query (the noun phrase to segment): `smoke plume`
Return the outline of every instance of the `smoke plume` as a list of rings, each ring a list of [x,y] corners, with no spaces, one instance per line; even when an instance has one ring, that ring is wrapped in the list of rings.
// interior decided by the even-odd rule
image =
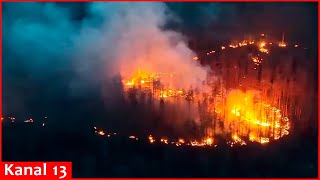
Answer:
[[[119,3],[115,4],[109,3],[99,3],[97,4],[92,4],[90,9],[94,18],[88,19],[91,22],[98,17],[102,17],[102,25],[96,29],[85,27],[80,34],[80,39],[88,39],[92,43],[87,43],[91,46],[82,45],[82,40],[78,41],[81,52],[85,52],[85,54],[80,53],[80,58],[86,57],[88,62],[96,61],[97,67],[101,73],[102,78],[114,76],[120,74],[123,78],[128,78],[140,69],[149,73],[174,73],[178,76],[176,81],[170,83],[178,88],[185,88],[201,86],[206,77],[206,70],[198,64],[192,58],[196,55],[187,46],[185,38],[180,34],[176,32],[163,29],[168,21],[173,16],[168,10],[165,4],[161,3]],[[89,64],[81,62],[80,67],[85,70],[84,64]],[[107,9],[113,9],[112,13]]]
[[[3,38],[4,55],[3,62],[4,72],[3,76],[4,82],[4,114],[20,114],[33,116],[37,114],[54,115],[58,117],[63,113],[66,117],[83,119],[85,113],[97,114],[97,108],[91,104],[103,98],[104,105],[112,109],[100,111],[115,112],[107,115],[111,120],[115,113],[124,112],[121,80],[128,77],[140,69],[149,73],[174,73],[176,78],[165,83],[172,88],[195,88],[201,86],[206,77],[206,70],[193,60],[195,53],[188,48],[185,37],[181,34],[166,28],[167,22],[178,19],[168,9],[165,3],[91,3],[79,5],[78,9],[83,9],[74,14],[75,4],[43,3],[5,3],[3,15]],[[129,117],[117,117],[118,124]],[[65,108],[59,108],[62,104],[66,104]],[[78,98],[82,101],[74,101]]]

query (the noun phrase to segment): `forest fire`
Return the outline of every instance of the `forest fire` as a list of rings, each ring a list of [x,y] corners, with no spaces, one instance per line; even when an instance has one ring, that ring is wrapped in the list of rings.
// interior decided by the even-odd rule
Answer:
[[[162,102],[165,107],[167,102],[179,105],[184,101],[187,105],[188,109],[195,109],[198,115],[192,115],[188,118],[193,118],[198,126],[202,123],[202,132],[192,139],[186,141],[182,138],[171,142],[178,146],[185,144],[193,146],[200,146],[213,145],[215,135],[221,135],[231,140],[232,144],[246,145],[248,141],[256,142],[264,144],[282,137],[289,134],[290,127],[290,123],[287,112],[283,113],[267,96],[254,88],[250,88],[247,90],[243,90],[246,85],[242,83],[237,87],[227,89],[223,80],[216,81],[217,77],[210,75],[202,82],[202,86],[198,87],[193,87],[186,84],[178,89],[175,85],[183,75],[175,72],[153,72],[146,67],[142,66],[134,71],[129,71],[134,72],[131,76],[123,77],[124,89],[128,97],[139,99],[143,96],[154,100],[153,103],[157,101]],[[264,33],[261,40],[257,40],[257,48],[260,52],[268,54],[267,46],[273,44],[265,38]],[[221,50],[225,50],[226,47],[237,48],[254,44],[254,40],[243,40],[231,44],[228,46],[221,46]],[[255,64],[254,70],[263,63],[263,59],[259,55],[250,55],[252,63]],[[170,144],[168,138],[161,138],[159,141],[165,144]],[[285,48],[284,36],[279,46]],[[244,81],[251,82],[250,77],[243,76]],[[155,142],[154,137],[149,136],[150,144]],[[206,54],[216,53],[214,49]],[[189,113],[183,110],[179,113]],[[199,60],[198,56],[192,60]],[[150,106],[156,106],[155,103]],[[145,103],[144,99],[141,103]]]
[[[139,2],[31,3],[10,3],[3,3],[3,103],[2,114],[3,146],[2,157],[4,162],[51,161],[72,163],[67,175],[77,178],[143,178],[147,177],[160,178],[237,178],[282,177],[313,178],[318,176],[318,113],[319,109],[318,22],[318,3],[221,3]]]
[[[178,99],[183,99],[191,103],[198,103],[200,109],[204,112],[209,113],[213,118],[213,123],[207,126],[205,135],[210,137],[205,138],[201,141],[191,141],[189,144],[193,146],[197,146],[212,145],[214,136],[219,134],[224,135],[232,134],[231,137],[232,141],[241,145],[246,145],[246,142],[242,138],[248,139],[249,141],[258,142],[262,144],[269,142],[271,140],[276,140],[289,133],[290,125],[289,119],[281,113],[281,110],[263,101],[257,92],[251,91],[244,92],[237,89],[233,89],[226,92],[226,97],[219,96],[215,94],[201,93],[201,90],[189,89],[190,90],[178,89],[174,89],[169,86],[165,86],[175,77],[175,73],[155,73],[149,74],[139,69],[137,74],[131,78],[122,82],[125,84],[125,89],[128,93],[133,89],[137,90],[141,93],[149,94],[152,98],[157,99],[170,98],[171,101],[181,101]],[[175,144],[179,146],[186,143],[184,139],[180,138]],[[155,141],[154,137],[150,135],[149,138],[150,143],[154,143]],[[168,139],[162,138],[160,141],[168,145]],[[161,80],[165,78],[165,82]],[[208,109],[202,109],[206,107]]]
[[[294,104],[297,100],[295,95],[300,89],[296,88],[291,92],[287,91],[291,86],[304,88],[303,85],[293,85],[296,81],[291,80],[299,78],[290,74],[289,66],[285,65],[272,66],[270,59],[271,55],[269,49],[274,49],[277,54],[276,48],[287,48],[283,36],[280,44],[264,35],[254,39],[250,38],[219,46],[205,53],[208,58],[214,59],[222,55],[226,56],[235,52],[248,52],[247,59],[240,60],[235,56],[223,62],[216,61],[216,65],[210,66],[210,71],[199,64],[203,61],[203,56],[191,53],[174,55],[171,63],[158,56],[171,50],[158,48],[145,52],[137,53],[136,58],[130,61],[130,65],[122,64],[124,68],[120,71],[125,98],[129,105],[147,107],[146,113],[150,113],[145,121],[151,124],[155,121],[161,124],[156,126],[151,125],[146,133],[153,133],[153,127],[159,128],[156,133],[147,137],[148,142],[152,144],[158,142],[164,144],[179,146],[185,145],[196,146],[212,146],[219,142],[221,137],[231,145],[246,145],[251,142],[265,144],[279,139],[284,136],[288,135],[291,130],[292,124],[288,117],[301,117],[302,111],[299,105]],[[162,123],[175,128],[180,132],[168,132],[163,128]],[[286,82],[279,79],[282,71],[286,71]],[[154,113],[159,117],[153,118]],[[210,56],[213,52],[217,56]]]
[[[175,76],[175,73],[147,73],[139,69],[135,75],[130,79],[124,81],[126,91],[127,90],[137,88],[147,93],[154,93],[155,97],[161,98],[176,97],[181,96],[179,97],[186,95],[186,94],[185,90],[181,89],[173,89],[169,86],[171,85]],[[188,98],[192,98],[191,96]]]
[[[289,135],[290,124],[289,119],[281,114],[280,110],[270,105],[263,102],[257,98],[254,92],[248,92],[244,93],[239,90],[234,91],[230,92],[227,98],[227,114],[225,119],[230,131],[238,133],[232,137],[240,142],[242,140],[237,136],[246,136],[250,137],[251,141],[256,141],[262,143],[267,141],[266,138],[271,138],[275,140],[285,135]]]

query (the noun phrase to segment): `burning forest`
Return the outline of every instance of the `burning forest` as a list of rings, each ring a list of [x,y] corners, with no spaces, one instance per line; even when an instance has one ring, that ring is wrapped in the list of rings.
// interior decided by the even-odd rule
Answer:
[[[316,172],[315,158],[317,123],[318,80],[316,34],[317,17],[317,5],[308,4],[230,3],[138,3],[3,3],[3,70],[3,113],[2,117],[4,144],[9,144],[4,150],[4,161],[29,160],[35,161],[64,160],[72,161],[77,175],[101,177],[110,176],[123,177],[122,172],[130,172],[128,176],[173,177],[205,177],[235,175],[249,177],[296,174],[304,177]],[[63,153],[62,158],[58,157],[56,152]],[[86,174],[87,168],[93,171]]]
[[[316,74],[311,68],[312,64],[299,60],[308,49],[302,44],[286,42],[285,32],[279,32],[280,36],[275,36],[264,33],[252,33],[241,38],[230,37],[231,41],[222,43],[209,50],[199,51],[189,48],[188,38],[183,34],[166,26],[175,23],[175,15],[169,10],[167,5],[160,3],[106,4],[95,4],[91,6],[90,11],[94,16],[87,17],[86,22],[75,38],[74,50],[78,52],[72,58],[81,59],[87,62],[75,61],[76,72],[82,81],[77,80],[77,84],[71,83],[72,90],[87,92],[84,87],[89,88],[101,87],[106,113],[112,120],[104,122],[100,120],[95,123],[112,130],[118,130],[145,136],[152,134],[159,137],[182,138],[190,142],[200,142],[205,145],[207,140],[214,141],[221,139],[225,141],[249,142],[257,142],[263,144],[277,140],[284,136],[289,135],[295,125],[310,119],[313,109],[308,107],[313,105],[315,94],[313,90],[316,84],[307,84],[308,80]],[[97,28],[91,25],[96,21],[95,17],[113,17],[108,19]],[[83,38],[93,42],[98,46],[85,46],[80,43]],[[111,6],[116,10],[107,14],[102,10]],[[121,124],[114,128],[112,124]],[[126,8],[130,6],[135,8]]]
[[[307,83],[308,76],[306,70],[309,64],[302,64],[298,67],[296,59],[284,59],[287,61],[272,62],[272,53],[280,53],[298,50],[303,51],[297,44],[287,44],[284,39],[284,33],[279,41],[269,38],[263,33],[253,39],[232,43],[228,46],[222,46],[218,49],[212,50],[200,56],[195,56],[185,60],[190,67],[201,70],[203,79],[197,77],[199,71],[183,71],[183,65],[179,70],[180,64],[171,63],[170,65],[176,65],[179,72],[172,71],[168,72],[157,71],[157,61],[153,63],[153,56],[146,55],[148,63],[145,67],[143,62],[128,67],[131,73],[124,71],[121,83],[123,89],[125,101],[132,106],[141,106],[156,114],[160,115],[158,122],[152,121],[156,126],[139,135],[129,135],[130,139],[138,140],[141,136],[152,144],[156,141],[165,144],[196,146],[217,146],[217,142],[226,142],[229,146],[240,145],[245,145],[250,142],[255,142],[263,144],[278,140],[294,131],[294,123],[301,125],[301,121],[311,118],[311,111],[305,103],[313,101],[314,96],[305,96],[302,92],[311,92]],[[170,126],[177,128],[168,134],[165,128]],[[96,130],[96,134],[104,136],[104,132]],[[232,59],[228,59],[227,55],[231,54]],[[134,134],[140,134],[136,132],[130,132]],[[234,54],[239,52],[243,55]],[[220,60],[225,57],[225,61]],[[192,77],[190,82],[187,80]],[[144,114],[139,117],[143,118]]]
[[[263,81],[271,81],[266,77],[261,78],[263,63],[257,61],[251,56],[244,60],[251,69],[247,69],[248,73],[240,74],[248,67],[236,65],[232,66],[234,69],[233,74],[227,74],[229,79],[215,73],[215,70],[208,69],[205,79],[199,79],[198,86],[192,86],[192,82],[185,81],[183,77],[187,72],[179,74],[175,72],[154,72],[143,66],[133,71],[132,76],[124,76],[122,81],[127,100],[133,103],[145,104],[151,108],[160,111],[164,117],[170,119],[174,118],[171,122],[174,127],[176,118],[183,123],[191,119],[194,126],[193,132],[188,135],[190,142],[200,142],[204,145],[207,139],[214,139],[218,136],[222,136],[230,140],[244,143],[247,141],[252,141],[262,143],[277,140],[282,137],[289,134],[291,123],[288,117],[292,109],[288,109],[293,106],[288,103],[288,92],[282,91],[282,97],[267,89],[256,88],[251,85],[260,84],[258,85],[267,84]],[[189,59],[189,61],[195,61],[194,68],[199,68],[200,64],[197,58]],[[250,45],[255,46],[253,41],[252,43],[239,43],[239,47]],[[227,88],[226,84],[236,84],[236,86]],[[256,78],[249,73],[258,72]],[[184,82],[185,86],[181,86],[180,77]],[[261,52],[261,45],[259,44],[257,49]],[[237,47],[230,45],[232,49]],[[269,71],[267,68],[263,71]],[[238,81],[238,83],[232,82],[233,81]],[[261,80],[259,82],[259,75]],[[223,48],[222,50],[228,51]],[[268,91],[268,93],[262,91]]]
[[[118,32],[119,40],[115,43],[122,51],[115,56],[118,66],[120,78],[117,82],[121,88],[117,91],[123,92],[123,100],[133,112],[136,106],[141,108],[131,114],[140,120],[131,123],[145,128],[137,131],[132,125],[127,131],[145,136],[149,134],[154,134],[159,137],[183,138],[190,142],[198,142],[205,145],[207,139],[240,142],[244,144],[251,141],[263,144],[277,140],[289,134],[294,124],[292,118],[308,119],[309,114],[302,118],[303,105],[298,105],[302,97],[297,94],[308,91],[308,86],[305,78],[313,74],[306,75],[307,63],[299,67],[297,59],[293,59],[289,56],[283,56],[290,51],[302,51],[306,50],[295,44],[287,44],[284,32],[281,37],[272,37],[265,33],[250,35],[244,39],[233,41],[228,44],[223,44],[215,49],[196,55],[188,46],[183,35],[163,28],[163,21],[152,19],[144,29],[136,26],[146,20],[136,20],[127,26],[123,32]],[[114,94],[110,92],[105,92],[110,100]],[[279,58],[290,58],[286,62],[274,59]],[[139,36],[143,34],[143,39]]]

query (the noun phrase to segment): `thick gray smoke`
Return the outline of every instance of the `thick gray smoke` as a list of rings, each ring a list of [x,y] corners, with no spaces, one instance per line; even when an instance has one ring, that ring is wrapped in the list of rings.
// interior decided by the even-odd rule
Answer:
[[[203,89],[203,81],[205,81],[208,71],[194,60],[195,53],[188,48],[185,37],[177,32],[166,30],[164,27],[169,20],[174,17],[168,10],[165,4],[161,3],[96,3],[91,5],[90,12],[94,17],[86,20],[88,24],[95,21],[99,18],[103,22],[101,26],[97,28],[93,28],[92,26],[83,28],[79,38],[89,40],[88,46],[82,44],[78,44],[79,50],[78,59],[86,59],[85,62],[81,61],[77,66],[77,70],[82,70],[78,73],[86,75],[85,71],[94,72],[100,77],[94,78],[102,82],[107,82],[113,77],[119,75],[125,80],[130,78],[138,72],[150,74],[157,73],[175,74],[173,78],[160,79],[167,87],[175,89],[184,89],[188,90],[190,87]],[[198,119],[198,113],[196,113],[197,106],[186,102],[173,103],[170,107],[167,101],[166,106],[166,110],[161,111],[156,104],[154,113],[160,113],[159,125],[167,124],[172,128],[181,129],[181,125],[188,119]],[[117,112],[123,111],[123,107],[117,107],[123,96],[119,94],[120,88],[113,83],[108,82],[102,89],[104,95],[105,105]],[[150,109],[146,108],[144,103],[140,101],[141,112],[135,123],[139,124],[142,120],[145,127],[156,118],[156,114],[150,117],[144,117]],[[126,117],[120,121],[125,122]],[[111,12],[106,9],[113,9]],[[83,42],[83,39],[76,42]]]
[[[4,114],[27,113],[35,114],[41,112],[46,113],[61,106],[64,98],[77,97],[85,97],[98,90],[105,95],[109,102],[117,102],[111,99],[121,97],[121,87],[110,85],[109,80],[116,76],[128,77],[139,69],[147,72],[158,73],[176,73],[176,80],[168,81],[170,87],[179,88],[200,87],[206,76],[206,70],[192,59],[196,54],[187,47],[185,37],[178,33],[164,28],[168,21],[176,18],[168,10],[167,6],[163,3],[90,3],[84,5],[85,15],[79,18],[74,16],[72,5],[53,3],[4,3],[3,14],[3,79],[4,83],[3,88]],[[64,111],[70,111],[71,105]],[[56,114],[62,113],[57,110]]]
[[[90,11],[94,18],[86,20],[85,26],[89,23],[98,18],[102,18],[102,26],[95,29],[91,27],[83,27],[78,42],[77,46],[80,48],[78,58],[86,58],[85,62],[81,62],[79,66],[81,70],[89,68],[92,71],[92,65],[96,65],[101,73],[98,79],[113,76],[119,74],[124,78],[128,78],[139,70],[149,73],[175,73],[177,77],[175,82],[170,81],[169,86],[180,88],[199,87],[206,77],[206,70],[198,65],[192,58],[196,55],[186,45],[184,37],[180,34],[176,32],[162,29],[172,15],[167,11],[167,7],[162,3],[96,3],[91,5]],[[87,45],[82,43],[88,41]],[[112,9],[111,13],[108,9]]]

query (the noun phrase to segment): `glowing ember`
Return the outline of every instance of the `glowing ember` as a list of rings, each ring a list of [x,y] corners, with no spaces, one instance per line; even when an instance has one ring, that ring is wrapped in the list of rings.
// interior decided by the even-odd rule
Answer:
[[[239,47],[247,46],[248,45],[247,41],[244,40],[242,43],[239,43]]]
[[[262,62],[262,59],[258,57],[254,56],[255,57],[251,57],[252,61],[256,64],[255,65],[259,66]]]
[[[281,43],[280,41],[278,45],[280,46],[278,47],[286,47],[287,46],[285,42],[284,33],[283,32]]]
[[[191,144],[193,146],[200,146],[200,144],[196,141],[192,141]]]
[[[206,138],[204,141],[205,144],[208,145],[212,145],[213,143],[213,138],[209,137],[210,138]]]
[[[266,46],[266,42],[265,41],[261,41],[259,44],[259,45],[260,48],[264,48]]]
[[[205,53],[208,55],[209,55],[213,53],[215,53],[215,51],[213,49],[212,51]]]
[[[229,47],[233,48],[237,48],[239,46],[237,45],[230,44]]]
[[[266,47],[266,44],[268,44],[264,41],[260,41],[259,44],[259,51],[265,53],[267,53],[268,55],[269,51]]]
[[[260,48],[260,50],[259,48],[260,52],[268,54],[269,52],[269,50],[265,48]]]
[[[232,140],[233,139],[235,143],[239,143],[241,145],[246,145],[246,142],[244,141],[239,137],[237,136],[239,135],[235,134],[232,136]]]
[[[282,42],[280,42],[279,45],[279,47],[286,47],[287,46],[286,43]]]
[[[269,138],[264,138],[262,137],[260,141],[262,145],[263,144],[264,144],[269,142]]]
[[[98,135],[104,136],[105,134],[105,132],[101,130],[99,132],[98,130]]]
[[[148,138],[149,140],[149,141],[151,144],[155,142],[154,138],[153,138],[150,134]]]
[[[179,143],[184,144],[185,143],[184,139],[180,138],[178,141]]]
[[[249,135],[249,140],[252,141],[252,142],[257,141],[255,135],[251,133]]]
[[[164,138],[161,138],[160,142],[161,141],[163,143],[168,144],[168,139]]]

